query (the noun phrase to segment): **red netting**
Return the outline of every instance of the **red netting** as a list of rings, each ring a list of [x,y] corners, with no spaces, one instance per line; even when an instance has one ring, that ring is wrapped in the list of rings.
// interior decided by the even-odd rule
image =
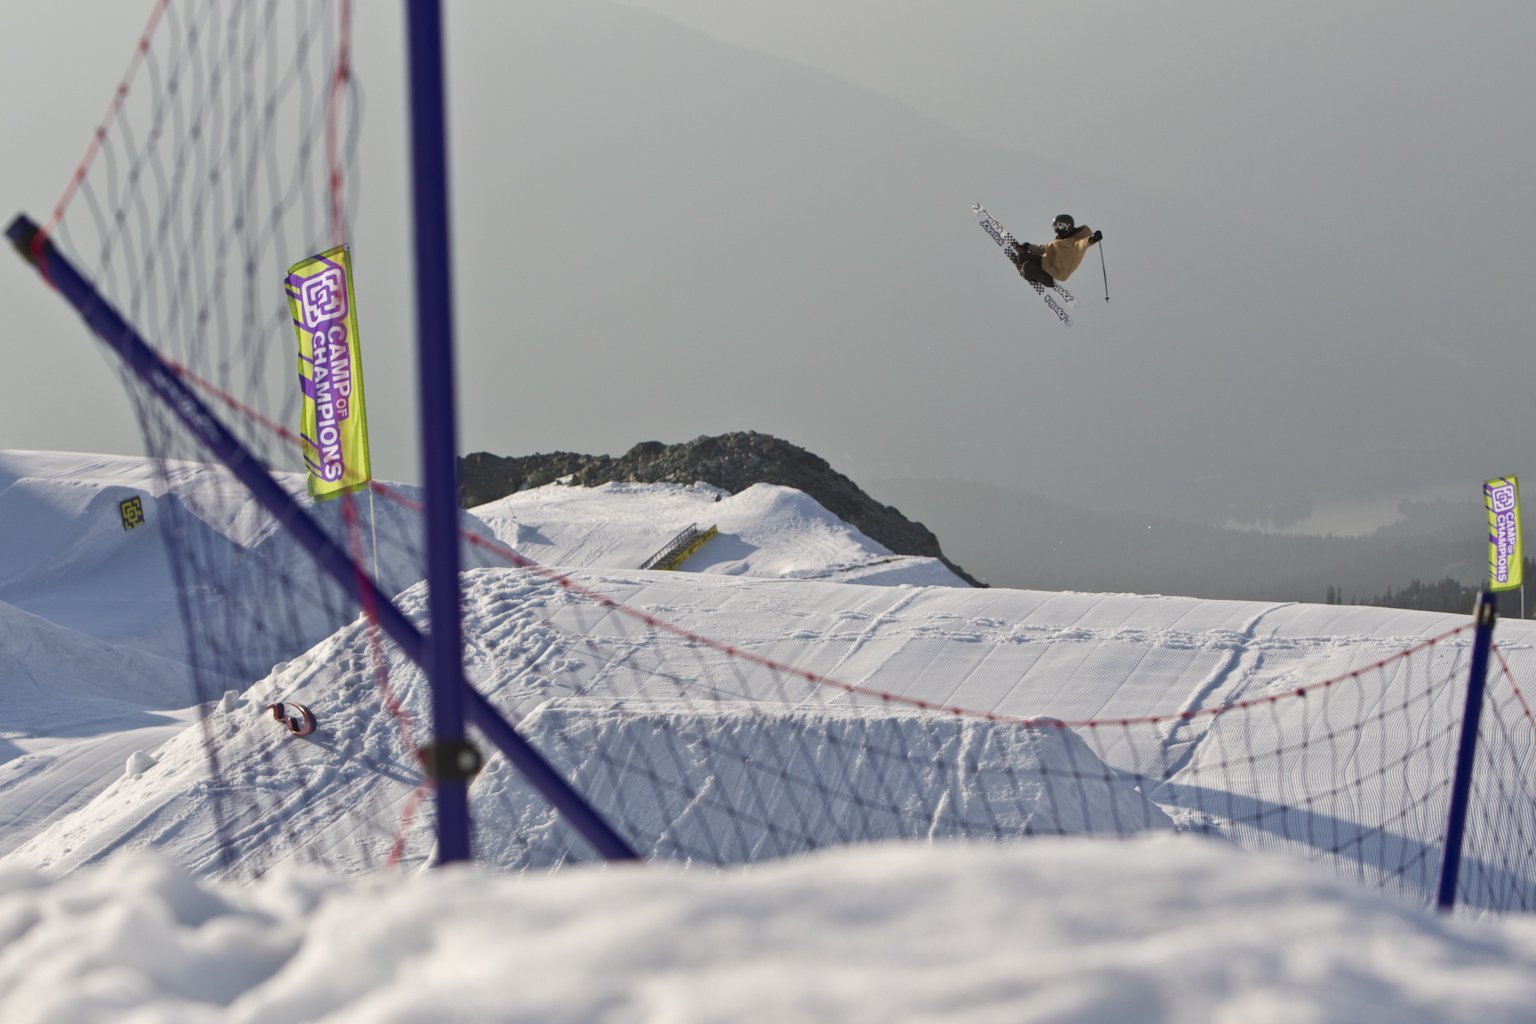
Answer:
[[[999,591],[966,593],[731,579],[637,571],[561,572],[528,563],[481,522],[466,520],[463,641],[469,678],[645,857],[717,864],[759,860],[852,841],[1184,830],[1320,859],[1366,884],[1426,899],[1444,846],[1448,788],[1469,667],[1470,626],[1426,632],[1427,617],[1390,634],[1319,635],[1306,615],[1247,606]],[[293,338],[281,284],[286,266],[343,235],[358,122],[357,84],[350,70],[346,4],[162,3],[48,230],[133,325],[198,388],[234,431],[412,618],[422,618],[421,515],[411,492],[375,485],[366,503],[308,504],[301,475]],[[206,710],[200,731],[169,743],[161,761],[187,768],[174,786],[167,771],[118,796],[194,869],[244,876],[294,858],[350,870],[427,861],[434,842],[412,728],[427,712],[425,681],[400,650],[381,637],[350,587],[325,578],[166,410],[126,380],[161,472],[144,498],[147,521],[171,556],[184,631],[157,638]],[[1536,727],[1515,679],[1523,654],[1500,651],[1484,717],[1462,891],[1465,903],[1491,910],[1525,909],[1535,902],[1528,768]],[[498,755],[471,787],[477,857],[508,868],[547,867],[592,855]],[[74,837],[77,863],[121,848],[124,821],[106,817]],[[267,704],[303,702],[320,724],[302,739],[274,725]]]

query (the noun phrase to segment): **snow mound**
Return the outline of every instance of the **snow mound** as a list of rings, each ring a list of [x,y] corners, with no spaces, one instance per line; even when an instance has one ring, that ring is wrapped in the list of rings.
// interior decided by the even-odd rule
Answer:
[[[195,873],[252,877],[302,851],[301,861],[326,860],[331,847],[340,847],[338,869],[364,870],[381,867],[400,822],[399,810],[419,782],[419,769],[405,749],[398,722],[387,713],[372,670],[366,628],[356,622],[273,672],[237,697],[229,693],[204,707],[205,720],[183,728],[150,753],[153,770],[128,771],[111,781],[84,806],[41,827],[9,855],[19,862],[63,871],[98,864],[146,847],[161,850]],[[293,699],[315,705],[320,724],[313,735],[301,738],[272,716],[270,703]],[[396,664],[406,701],[424,710],[419,673],[402,672]],[[219,773],[211,780],[208,769],[210,739],[218,752]]]
[[[626,702],[555,697],[522,718],[518,730],[649,858],[729,864],[785,856],[829,845],[891,839],[1002,838],[1033,834],[1108,833],[1172,828],[1171,819],[1105,766],[1071,730],[1020,726],[914,710],[737,703]],[[431,857],[430,833],[403,827],[419,772],[402,748],[358,652],[339,636],[252,689],[245,700],[184,731],[154,753],[135,752],[125,773],[81,810],[44,830],[10,856],[22,864],[69,870],[113,859],[124,852],[154,846],[194,873],[253,877],[291,858],[353,871],[379,868],[397,838],[404,861],[417,864]],[[506,868],[545,867],[591,855],[500,755],[493,753],[471,790],[478,860]],[[265,705],[279,693],[313,702],[321,725],[313,737],[299,740],[273,721]],[[216,800],[206,776],[204,738],[210,730],[221,737]],[[396,679],[396,691],[409,706],[422,699],[419,675]]]
[[[1140,794],[1103,782],[1163,754],[1107,744],[1095,758],[1071,732],[1054,746],[1039,744],[1031,731],[986,721],[985,714],[1022,718],[1045,714],[1069,721],[1171,712],[1259,696],[1369,664],[1446,625],[1449,617],[1375,609],[1335,611],[1356,635],[1331,635],[1318,607],[954,588],[892,588],[636,570],[622,576],[571,570],[575,584],[730,646],[717,648],[651,629],[535,572],[481,568],[464,573],[467,677],[620,825],[660,857],[735,861],[774,856],[830,843],[896,836],[984,835],[1162,826]],[[113,758],[112,785],[91,805],[32,836],[15,857],[68,870],[150,842],[162,845],[194,871],[215,871],[229,839],[231,864],[246,874],[318,850],[343,871],[377,866],[404,833],[407,864],[430,858],[430,829],[411,830],[406,820],[420,772],[374,678],[366,629],[356,621],[210,712],[207,728],[189,729],[155,752],[160,765],[136,779],[117,777],[136,744]],[[475,786],[480,852],[498,865],[527,865],[587,854],[577,839],[556,836],[548,810],[493,756]],[[1030,772],[1056,773],[1061,753],[1104,789],[1051,805],[1046,791],[1031,791]],[[426,683],[392,647],[388,652],[390,692],[416,723],[426,721]],[[844,778],[842,791],[867,796],[879,810],[838,812],[837,791],[797,796],[787,780],[764,788],[763,777],[775,765],[790,765],[784,780]],[[272,720],[266,706],[279,700],[304,702],[320,720],[313,737],[296,738]],[[1201,766],[1201,738],[1219,720],[1199,715],[1160,741],[1187,752],[1190,771]],[[880,704],[874,693],[974,710],[966,717],[906,715]],[[740,662],[733,652],[745,652],[834,677],[854,692]],[[1256,750],[1281,749],[1293,721],[1267,714],[1252,727]],[[1536,654],[1529,629],[1510,623],[1504,652],[1517,671]],[[763,818],[743,839],[721,824],[725,805]],[[221,774],[215,788],[207,780],[207,738],[217,743]],[[425,587],[399,597],[407,617],[421,617]],[[1454,662],[1465,644],[1453,641],[1420,657]],[[614,782],[615,771],[646,787],[644,797]],[[709,794],[689,805],[677,793]]]
[[[158,762],[153,755],[145,751],[135,751],[128,759],[125,769],[125,775],[131,777],[138,777],[154,767]]]
[[[897,555],[829,512],[811,497],[793,488],[760,483],[733,495],[709,485],[611,483],[592,488],[553,484],[513,494],[473,509],[503,543],[536,562],[552,566],[625,570],[637,568],[687,527],[716,527],[719,532],[681,566],[683,572],[778,578],[822,579],[873,584],[960,587],[968,585],[936,559]]]
[[[50,622],[103,641],[186,660],[182,608],[170,562],[167,531],[176,531],[178,550],[197,552],[196,577],[187,596],[207,609],[222,608],[232,621],[253,618],[261,609],[239,605],[264,601],[279,589],[308,589],[311,609],[315,606],[314,588],[330,587],[300,548],[222,466],[168,460],[159,467],[142,458],[0,450],[0,594],[0,599]],[[373,569],[386,594],[396,594],[423,578],[420,561],[421,514],[408,503],[420,499],[419,489],[394,485],[404,502],[381,498],[364,507],[364,529],[380,541]],[[322,639],[341,624],[310,615],[283,630],[264,623],[260,671],[242,680],[247,684],[279,658],[293,656]],[[333,535],[346,537],[342,502],[315,502],[308,497],[303,473],[276,473],[276,480]],[[467,567],[505,564],[503,560],[478,546],[465,544],[461,561]],[[143,520],[126,528],[119,504],[136,499]],[[467,513],[460,516],[463,527],[489,541],[490,530]]]

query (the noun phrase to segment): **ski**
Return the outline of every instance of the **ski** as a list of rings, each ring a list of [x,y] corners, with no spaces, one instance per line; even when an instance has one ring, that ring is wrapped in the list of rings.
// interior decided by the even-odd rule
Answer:
[[[1002,248],[1012,264],[1022,250],[1021,243],[977,202],[972,209],[984,231]],[[1063,304],[1076,308],[1076,298],[1059,285],[1049,289],[1040,284],[1027,281],[1061,323],[1070,329],[1073,321]],[[1057,301],[1058,295],[1062,301]]]
[[[1057,300],[1053,290],[1049,290],[1037,283],[1029,282],[1035,291],[1063,325],[1068,328],[1072,327],[1073,323],[1069,313]]]

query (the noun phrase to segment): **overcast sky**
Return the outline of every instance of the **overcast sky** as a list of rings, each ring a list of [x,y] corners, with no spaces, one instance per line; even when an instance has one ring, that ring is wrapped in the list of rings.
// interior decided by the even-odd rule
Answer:
[[[982,479],[1061,498],[1197,516],[1284,515],[1341,502],[1475,491],[1482,477],[1524,471],[1529,429],[1536,134],[1529,130],[1536,6],[1520,2],[1091,2],[750,0],[490,0],[448,6],[459,279],[462,449],[517,454],[557,449],[620,452],[636,442],[758,428],[814,450],[854,478]],[[356,59],[366,104],[356,232],[376,469],[392,479],[415,480],[399,8],[383,2],[356,5]],[[121,75],[151,3],[62,0],[5,8],[8,149],[0,161],[0,199],[41,219],[58,196]],[[112,374],[73,318],[18,260],[0,267],[11,341],[0,387],[0,447],[136,452],[135,428]],[[1105,230],[1109,304],[1096,257],[1072,281],[1084,304],[1072,334],[1061,333],[968,217],[979,199],[1022,237],[1039,237],[1058,211]]]

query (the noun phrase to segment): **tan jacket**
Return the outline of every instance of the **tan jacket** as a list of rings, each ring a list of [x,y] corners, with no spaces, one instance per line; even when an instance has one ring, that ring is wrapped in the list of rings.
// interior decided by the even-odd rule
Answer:
[[[1080,226],[1075,233],[1063,239],[1057,239],[1040,246],[1042,268],[1056,281],[1064,281],[1079,267],[1091,243],[1092,230],[1086,226]]]

